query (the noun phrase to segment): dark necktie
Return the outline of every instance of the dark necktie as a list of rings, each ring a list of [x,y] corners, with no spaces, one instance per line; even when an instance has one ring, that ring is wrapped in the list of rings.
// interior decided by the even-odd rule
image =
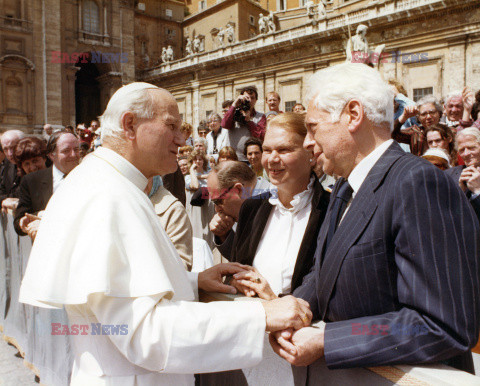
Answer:
[[[340,220],[346,208],[348,203],[352,196],[353,190],[346,180],[339,189],[335,197],[335,200],[332,207],[327,239],[325,246],[324,251],[326,251],[332,239],[337,227]]]

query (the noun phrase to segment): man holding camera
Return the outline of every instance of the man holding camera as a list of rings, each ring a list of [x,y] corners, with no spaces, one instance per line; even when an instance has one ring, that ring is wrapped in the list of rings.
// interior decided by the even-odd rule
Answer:
[[[238,97],[234,102],[222,120],[222,127],[228,129],[228,133],[230,145],[234,148],[240,161],[247,161],[243,151],[246,140],[251,137],[263,139],[265,132],[266,122],[266,118],[264,114],[255,110],[255,104],[258,98],[258,93],[255,86],[247,86],[242,89]]]

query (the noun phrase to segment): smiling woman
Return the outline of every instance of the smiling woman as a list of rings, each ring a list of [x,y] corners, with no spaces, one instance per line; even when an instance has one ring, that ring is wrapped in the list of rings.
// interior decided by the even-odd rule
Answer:
[[[42,139],[32,136],[20,140],[16,146],[14,156],[16,164],[19,166],[18,171],[19,175],[25,175],[38,170],[46,168],[46,144]]]

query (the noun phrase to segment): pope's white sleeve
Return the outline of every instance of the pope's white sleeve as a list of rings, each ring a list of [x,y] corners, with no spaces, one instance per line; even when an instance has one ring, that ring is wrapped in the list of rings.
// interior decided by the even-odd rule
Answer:
[[[135,298],[125,298],[111,297],[99,293],[90,295],[87,304],[102,325],[128,325],[128,335],[110,335],[110,338],[119,351],[131,362],[152,371],[171,373],[197,373],[228,370],[254,366],[261,360],[265,330],[265,312],[260,302],[250,301],[201,303],[182,301],[170,301],[159,295]]]
[[[187,276],[194,292],[195,300],[199,301],[198,300],[198,272],[193,272],[187,271]]]

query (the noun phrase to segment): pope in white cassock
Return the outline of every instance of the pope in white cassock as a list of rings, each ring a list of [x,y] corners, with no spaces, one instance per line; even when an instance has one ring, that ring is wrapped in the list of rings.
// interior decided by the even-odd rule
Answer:
[[[124,335],[93,335],[91,327],[87,335],[72,335],[75,358],[72,379],[72,385],[190,385],[194,383],[193,373],[218,371],[253,366],[261,360],[265,331],[274,331],[292,327],[297,329],[310,324],[311,313],[306,302],[290,296],[268,302],[219,302],[204,304],[196,302],[198,289],[227,292],[234,290],[221,282],[222,275],[239,272],[246,267],[227,264],[219,265],[199,274],[186,272],[175,249],[161,226],[150,200],[143,192],[150,176],[171,173],[177,168],[176,159],[177,150],[184,142],[180,129],[181,120],[175,100],[167,91],[146,83],[133,83],[119,89],[112,97],[101,120],[103,148],[99,148],[70,173],[49,202],[34,244],[20,292],[20,301],[40,307],[65,307],[71,325],[126,325],[128,333]]]

